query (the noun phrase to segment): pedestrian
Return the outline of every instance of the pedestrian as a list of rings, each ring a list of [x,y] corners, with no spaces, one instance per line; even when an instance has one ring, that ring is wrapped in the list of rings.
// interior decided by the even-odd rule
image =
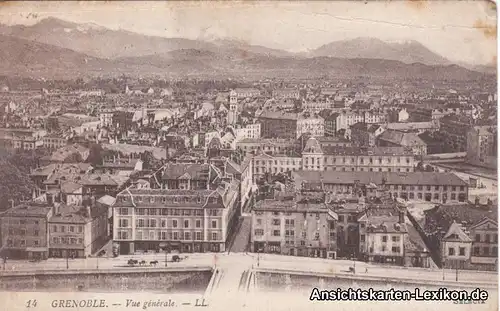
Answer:
[[[365,273],[368,273],[368,268],[366,266],[365,271]]]

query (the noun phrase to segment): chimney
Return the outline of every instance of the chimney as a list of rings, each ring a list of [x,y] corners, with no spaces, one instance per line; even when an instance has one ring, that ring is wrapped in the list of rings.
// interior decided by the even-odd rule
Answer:
[[[406,215],[405,211],[401,210],[399,212],[399,223],[403,224],[404,222],[405,224],[405,213]]]
[[[54,202],[53,205],[53,215],[55,215],[59,214],[59,204]]]

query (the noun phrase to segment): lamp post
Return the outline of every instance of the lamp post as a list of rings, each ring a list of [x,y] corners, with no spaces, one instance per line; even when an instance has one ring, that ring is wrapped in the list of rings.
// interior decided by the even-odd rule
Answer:
[[[69,253],[70,252],[66,251],[66,269],[69,269]]]
[[[445,279],[445,261],[443,258],[442,263],[442,271],[443,273],[442,278],[444,282]]]

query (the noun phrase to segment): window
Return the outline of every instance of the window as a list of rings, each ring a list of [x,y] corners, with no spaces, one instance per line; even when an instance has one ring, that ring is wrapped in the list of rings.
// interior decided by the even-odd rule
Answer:
[[[316,232],[315,235],[314,239],[317,240],[319,240],[319,232]]]
[[[189,220],[184,220],[184,228],[189,228]]]
[[[450,256],[454,256],[455,254],[455,249],[453,248],[449,248],[448,251],[448,255]]]
[[[39,236],[39,230],[34,230],[34,236]]]
[[[202,237],[201,232],[196,232],[196,240],[202,240]]]
[[[493,237],[493,242],[496,243],[498,242],[498,234],[494,234]]]
[[[212,234],[212,240],[217,240],[217,234],[218,233],[214,232]]]
[[[272,235],[275,236],[280,236],[280,230],[273,230]]]
[[[485,242],[489,243],[490,241],[490,236],[491,235],[487,234],[485,236]]]
[[[429,185],[425,188],[429,191],[431,190],[431,186]]]
[[[487,256],[489,255],[489,247],[484,247],[483,250],[483,254]]]
[[[191,237],[190,232],[184,232],[184,239],[187,240],[191,240]]]
[[[481,237],[480,234],[476,234],[475,237],[475,242],[480,242],[481,241]]]
[[[20,243],[21,248],[22,247],[26,246],[26,240],[21,240]]]
[[[478,247],[474,247],[474,255],[480,255],[480,248]]]
[[[122,215],[128,215],[128,208],[120,208],[119,210],[119,214]]]
[[[140,215],[145,215],[145,209],[137,209],[137,214]]]
[[[387,242],[387,236],[382,236],[382,242]]]
[[[65,227],[63,224],[61,227],[61,232],[64,233],[65,231]]]
[[[360,235],[360,240],[361,242],[365,242],[365,235],[363,234],[364,235]]]
[[[498,254],[498,250],[497,247],[492,247],[492,255],[495,256]]]
[[[460,247],[459,250],[459,255],[461,256],[465,256],[465,248],[464,247]]]
[[[196,228],[201,228],[201,220],[196,220],[195,225],[196,223]]]
[[[392,250],[393,253],[399,253],[400,249],[401,248],[393,246],[391,250]]]
[[[273,219],[272,221],[272,225],[276,225],[279,226],[280,224],[280,219]]]
[[[53,232],[57,232],[57,227],[55,224],[53,227]]]
[[[439,190],[439,186],[435,186],[435,190]]]
[[[263,229],[255,229],[254,231],[254,235],[257,236],[263,236],[264,232]]]
[[[392,236],[392,241],[395,242],[399,242],[399,236]]]
[[[78,226],[78,232],[81,233],[83,232],[83,226]]]
[[[72,233],[76,232],[75,231],[75,227],[73,226],[69,226],[69,231]]]
[[[343,215],[339,215],[338,217],[338,221],[340,222],[344,222],[344,216]]]
[[[457,194],[453,193],[451,195],[451,200],[456,200],[456,195]]]
[[[174,240],[178,240],[179,239],[178,232],[173,232],[173,238]]]
[[[172,220],[172,226],[173,228],[177,228],[178,223],[177,220]]]
[[[217,228],[217,221],[216,220],[212,220],[211,225],[212,228]]]

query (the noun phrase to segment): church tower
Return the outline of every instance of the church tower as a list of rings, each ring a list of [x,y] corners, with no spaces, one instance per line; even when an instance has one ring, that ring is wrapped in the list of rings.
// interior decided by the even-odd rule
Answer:
[[[238,104],[237,95],[236,93],[233,89],[230,93],[229,110],[227,116],[227,123],[230,124],[234,124],[237,122],[238,110]]]

